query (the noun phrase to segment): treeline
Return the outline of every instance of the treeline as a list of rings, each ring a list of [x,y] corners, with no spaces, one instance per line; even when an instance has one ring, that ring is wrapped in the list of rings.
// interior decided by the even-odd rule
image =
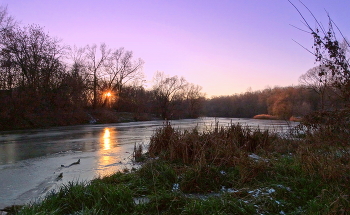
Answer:
[[[166,75],[162,72],[156,72],[153,79],[153,85],[148,89],[144,88],[143,59],[134,59],[133,52],[120,48],[116,49],[110,48],[105,44],[98,45],[88,45],[82,48],[66,46],[59,40],[47,34],[42,27],[36,25],[20,26],[12,17],[8,15],[5,7],[0,7],[0,129],[29,128],[62,125],[80,124],[90,122],[96,122],[105,123],[118,121],[118,113],[125,112],[132,113],[132,120],[149,120],[155,118],[169,119],[192,118],[203,116],[249,118],[259,114],[269,114],[282,119],[288,119],[292,116],[303,116],[318,110],[337,110],[349,104],[349,85],[346,67],[343,73],[334,71],[334,66],[324,65],[310,69],[307,73],[300,77],[301,86],[268,88],[263,90],[227,96],[222,96],[206,99],[201,87],[188,82],[182,77]],[[340,53],[347,53],[345,49]]]
[[[141,116],[148,113],[159,118],[166,119],[195,118],[199,117],[201,115],[203,102],[205,100],[204,93],[201,92],[202,87],[188,82],[182,77],[175,76],[171,77],[161,72],[156,72],[154,79],[154,83],[151,89],[145,89],[142,85],[134,86],[130,85],[121,90],[117,100],[112,103],[112,108],[120,112],[132,112],[137,116]]]
[[[320,108],[320,100],[318,94],[312,90],[299,86],[294,87],[283,87],[267,88],[267,89],[228,96],[221,96],[212,98],[206,101],[204,111],[207,116],[218,117],[252,118],[254,116],[260,114],[267,114],[275,116],[281,119],[288,119],[293,116],[303,116]]]
[[[349,99],[343,91],[342,86],[335,85],[335,78],[329,68],[324,66],[315,66],[299,77],[299,81],[300,85],[296,86],[268,88],[253,92],[249,91],[245,93],[228,96],[218,96],[205,101],[204,112],[206,116],[221,117],[226,117],[249,118],[259,114],[268,114],[276,117],[280,119],[290,119],[291,116],[299,117],[307,115],[316,111],[329,111],[340,110],[348,107],[349,103]]]
[[[123,48],[113,49],[104,44],[98,45],[88,45],[81,48],[66,46],[59,40],[47,34],[42,27],[36,25],[20,26],[12,17],[8,15],[6,7],[0,7],[0,129],[36,127],[85,123],[96,119],[96,116],[107,119],[99,122],[110,122],[118,120],[109,112],[106,118],[102,116],[106,109],[121,112],[133,112],[135,117],[147,118],[151,116],[165,118],[198,117],[201,109],[200,102],[204,97],[200,86],[189,83],[183,78],[175,76],[171,77],[161,72],[157,72],[154,78],[154,83],[151,89],[144,89],[144,76],[142,69],[145,62],[141,59],[134,59],[132,51],[128,51]]]

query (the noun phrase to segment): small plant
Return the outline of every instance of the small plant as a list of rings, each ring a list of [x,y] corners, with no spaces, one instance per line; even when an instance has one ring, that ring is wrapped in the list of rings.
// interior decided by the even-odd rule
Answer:
[[[133,158],[135,162],[141,162],[145,160],[145,154],[144,156],[143,151],[144,145],[141,143],[135,143],[134,146],[133,154]]]

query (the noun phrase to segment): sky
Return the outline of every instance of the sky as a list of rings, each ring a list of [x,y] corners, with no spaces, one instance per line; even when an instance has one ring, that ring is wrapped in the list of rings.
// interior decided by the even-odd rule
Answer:
[[[105,43],[109,48],[116,49],[123,47],[127,50],[133,51],[135,59],[140,58],[145,61],[143,70],[148,87],[152,86],[152,78],[157,71],[161,71],[170,76],[182,76],[189,82],[202,86],[202,90],[208,97],[213,96],[238,94],[251,90],[262,90],[268,87],[298,85],[298,78],[309,69],[315,66],[314,57],[294,41],[296,41],[312,51],[313,40],[311,35],[301,31],[293,26],[305,29],[300,16],[293,6],[286,0],[146,0],[0,0],[0,5],[7,6],[8,13],[23,25],[36,24],[43,26],[50,36],[60,38],[63,44],[80,47],[88,45]],[[349,19],[350,0],[303,0],[304,3],[323,24],[327,26],[327,11],[345,35],[350,35],[350,29],[346,25]],[[291,0],[302,12],[310,22],[311,26],[316,25],[306,10],[298,0]]]

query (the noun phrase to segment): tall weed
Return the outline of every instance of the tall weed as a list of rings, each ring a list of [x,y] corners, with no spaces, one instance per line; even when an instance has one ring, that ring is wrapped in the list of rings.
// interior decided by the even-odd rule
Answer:
[[[242,154],[253,153],[259,150],[267,149],[278,136],[268,131],[253,130],[248,127],[244,127],[239,124],[233,124],[227,127],[220,127],[216,125],[215,129],[199,132],[196,128],[190,131],[183,131],[175,130],[168,122],[165,126],[157,130],[151,138],[148,152],[151,157],[160,157],[165,160],[176,161],[184,164],[204,166],[206,165],[229,166],[234,166],[241,160]]]

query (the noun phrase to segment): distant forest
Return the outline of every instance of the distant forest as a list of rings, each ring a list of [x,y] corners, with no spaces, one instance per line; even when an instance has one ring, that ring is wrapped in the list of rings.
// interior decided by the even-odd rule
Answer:
[[[8,15],[6,7],[0,7],[0,130],[80,124],[91,122],[107,123],[120,121],[120,113],[127,112],[132,114],[132,120],[148,120],[156,118],[168,119],[191,118],[202,116],[227,117],[244,117],[249,118],[259,114],[270,114],[282,119],[288,119],[292,116],[301,116],[317,110],[338,108],[342,106],[336,89],[331,87],[327,81],[320,82],[318,74],[323,68],[319,67],[312,68],[300,78],[300,86],[281,87],[269,88],[263,90],[232,95],[206,98],[200,86],[188,82],[182,77],[168,75],[162,72],[155,72],[152,88],[146,89],[144,85],[144,76],[142,70],[144,63],[143,59],[135,59],[132,52],[122,48],[112,49],[105,44],[95,45],[90,45],[80,48],[65,45],[59,40],[47,34],[42,27],[36,25],[20,26],[12,16]]]

